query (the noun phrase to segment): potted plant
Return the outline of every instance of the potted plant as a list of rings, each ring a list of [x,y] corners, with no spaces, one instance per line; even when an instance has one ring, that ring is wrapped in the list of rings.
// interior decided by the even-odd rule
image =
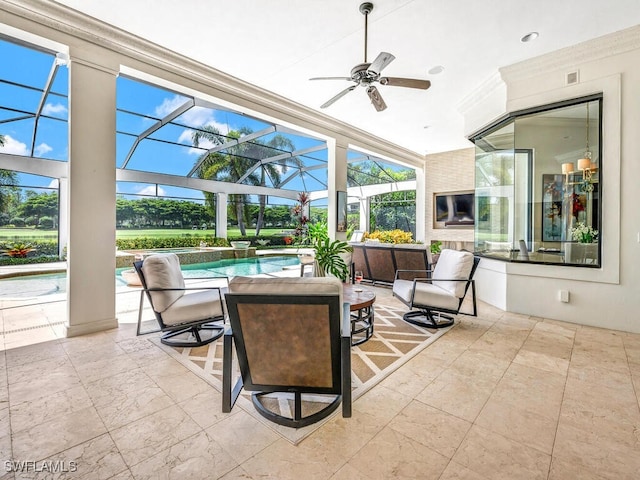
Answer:
[[[314,250],[314,276],[325,276],[329,274],[346,281],[349,275],[349,266],[341,255],[352,252],[352,247],[346,242],[338,240],[330,241],[328,233],[328,227],[325,221],[307,225],[307,238]]]
[[[331,241],[328,237],[314,241],[313,246],[315,253],[315,263],[314,261],[315,276],[325,276],[328,274],[332,275],[346,282],[349,275],[349,267],[340,255],[351,252],[353,248],[346,242],[338,240]]]
[[[433,264],[437,263],[442,247],[442,243],[443,242],[435,240],[437,241],[432,241],[432,242],[429,247],[432,258],[432,260],[431,260]]]

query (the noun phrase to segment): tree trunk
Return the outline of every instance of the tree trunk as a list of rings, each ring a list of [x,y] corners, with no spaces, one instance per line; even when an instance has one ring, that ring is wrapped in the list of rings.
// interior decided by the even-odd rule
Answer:
[[[243,207],[243,205],[242,201],[236,201],[236,213],[238,225],[240,232],[242,236],[246,236],[246,232],[244,222]]]
[[[266,196],[264,195],[259,195],[259,212],[256,224],[256,236],[258,236],[263,224],[264,220],[264,216],[266,205]]]

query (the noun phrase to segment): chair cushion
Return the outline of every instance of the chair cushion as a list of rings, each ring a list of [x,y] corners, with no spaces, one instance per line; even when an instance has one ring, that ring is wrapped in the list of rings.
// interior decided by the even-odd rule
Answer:
[[[395,280],[393,287],[393,292],[395,296],[401,298],[407,305],[431,307],[435,310],[439,309],[457,310],[459,306],[459,299],[450,292],[437,286],[437,285],[424,282],[417,282],[415,294],[413,300],[413,304],[411,304],[411,295],[413,287],[413,281],[407,280]]]
[[[442,279],[451,280],[468,280],[473,266],[474,257],[471,252],[444,249],[441,253],[432,276],[434,280]],[[458,298],[463,298],[465,291],[466,283],[459,281],[438,281],[433,284],[447,291]]]
[[[185,287],[184,279],[180,267],[179,257],[171,252],[166,254],[155,254],[145,258],[142,265],[142,271],[148,288],[175,288],[180,289]],[[150,292],[152,300],[153,308],[156,312],[162,313],[184,294],[184,291],[176,290],[178,291]]]
[[[223,311],[218,290],[204,290],[200,291],[189,291],[183,295],[170,305],[162,314],[163,323],[168,326],[198,321],[213,317],[223,316]]]
[[[268,294],[301,295],[305,296],[312,295],[340,295],[342,298],[342,282],[338,279],[334,277],[290,277],[278,278],[248,277],[236,276],[229,283],[229,292],[237,294]]]

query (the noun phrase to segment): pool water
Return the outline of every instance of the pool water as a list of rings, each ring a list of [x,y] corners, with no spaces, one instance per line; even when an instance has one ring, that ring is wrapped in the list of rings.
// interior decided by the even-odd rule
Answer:
[[[253,257],[237,259],[228,259],[205,263],[184,265],[181,267],[185,278],[235,276],[243,276],[273,273],[281,271],[286,267],[300,265],[297,256],[266,256],[264,257]],[[54,274],[42,274],[0,279],[0,299],[7,298],[15,299],[20,298],[29,298],[66,293],[66,273],[58,273]],[[127,284],[119,273],[129,268],[116,269],[116,288]]]

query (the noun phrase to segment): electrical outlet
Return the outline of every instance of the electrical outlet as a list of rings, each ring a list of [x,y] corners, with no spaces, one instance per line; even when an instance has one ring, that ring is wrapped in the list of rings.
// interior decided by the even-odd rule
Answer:
[[[565,290],[560,290],[559,293],[559,300],[564,303],[569,303],[570,299],[570,296],[569,291]]]

